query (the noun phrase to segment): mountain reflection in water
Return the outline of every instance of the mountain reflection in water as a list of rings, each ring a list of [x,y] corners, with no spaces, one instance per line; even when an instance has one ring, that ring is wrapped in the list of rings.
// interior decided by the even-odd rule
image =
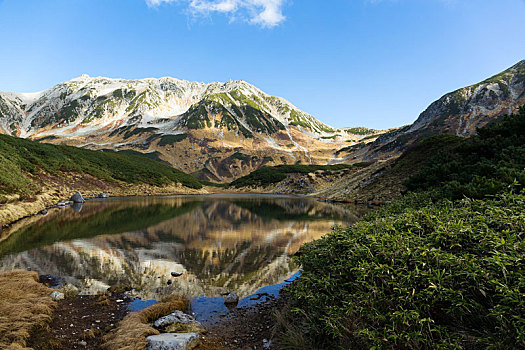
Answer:
[[[142,298],[154,298],[175,292],[191,296],[203,295],[215,296],[224,291],[235,291],[242,297],[250,294],[264,286],[282,282],[298,270],[290,258],[304,243],[316,239],[329,232],[333,225],[347,225],[357,220],[361,215],[356,207],[345,207],[304,198],[257,195],[217,195],[213,196],[186,196],[95,200],[85,203],[82,208],[54,209],[48,215],[31,218],[32,222],[8,232],[9,236],[0,242],[0,270],[30,269],[42,274],[54,274],[82,289],[82,293],[92,294],[117,284],[134,287]],[[183,273],[181,277],[171,278],[171,272]],[[167,285],[169,278],[174,283]]]

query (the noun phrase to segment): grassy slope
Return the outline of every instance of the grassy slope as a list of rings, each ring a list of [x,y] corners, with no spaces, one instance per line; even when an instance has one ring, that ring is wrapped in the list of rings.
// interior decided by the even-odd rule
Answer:
[[[462,139],[454,135],[445,134],[431,137],[420,141],[413,146],[397,159],[384,162],[377,162],[350,175],[342,178],[329,187],[320,191],[317,195],[336,200],[342,201],[373,202],[377,201],[379,202],[390,201],[400,197],[404,188],[403,183],[412,175],[416,174],[422,166],[427,165],[433,155],[440,151],[445,151],[454,148]]]
[[[237,188],[247,186],[264,186],[277,183],[287,178],[287,174],[307,174],[318,170],[331,171],[335,171],[354,167],[351,165],[344,164],[332,165],[298,165],[281,165],[272,167],[268,166],[263,167],[251,173],[232,182],[230,185]]]
[[[525,301],[523,297],[525,282],[525,239],[525,195],[508,192],[523,190],[514,180],[524,176],[523,166],[525,109],[518,114],[479,131],[480,136],[459,142],[428,160],[418,175],[407,181],[407,187],[422,192],[408,195],[351,227],[338,229],[321,239],[305,246],[299,259],[303,267],[302,277],[290,288],[291,308],[285,323],[287,330],[282,340],[292,347],[327,348],[331,347],[372,348],[525,348]],[[455,200],[461,193],[480,198]]]
[[[42,171],[54,175],[62,176],[70,172],[77,173],[86,173],[100,180],[109,182],[122,181],[127,183],[146,184],[159,186],[171,183],[180,183],[187,187],[196,188],[202,187],[198,180],[187,174],[153,160],[142,157],[116,152],[106,152],[94,151],[68,146],[46,144],[0,134],[0,194],[19,194],[23,196],[29,196],[40,188],[36,175]]]

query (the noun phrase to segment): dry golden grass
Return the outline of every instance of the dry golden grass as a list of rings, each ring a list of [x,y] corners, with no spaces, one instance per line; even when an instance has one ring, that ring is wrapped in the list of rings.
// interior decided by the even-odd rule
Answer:
[[[26,344],[30,336],[30,332],[37,327],[46,327],[51,318],[55,304],[50,297],[50,289],[38,282],[38,275],[36,272],[20,271],[13,271],[6,273],[0,274],[0,349],[27,349]]]
[[[189,300],[179,296],[170,296],[169,298],[160,303],[151,306],[141,311],[127,315],[117,326],[117,328],[104,337],[103,349],[110,350],[142,350],[146,348],[147,342],[146,337],[160,334],[160,332],[151,326],[149,323],[176,310],[186,310],[189,304]]]

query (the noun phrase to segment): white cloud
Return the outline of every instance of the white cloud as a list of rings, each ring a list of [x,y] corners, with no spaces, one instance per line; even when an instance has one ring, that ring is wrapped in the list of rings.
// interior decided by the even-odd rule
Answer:
[[[221,13],[230,16],[230,20],[242,19],[252,24],[259,25],[263,27],[274,27],[283,22],[286,18],[283,14],[283,8],[285,0],[145,0],[148,6],[155,7],[159,6],[163,4],[176,3],[187,5],[189,10],[193,15],[202,16],[207,16],[216,13]]]

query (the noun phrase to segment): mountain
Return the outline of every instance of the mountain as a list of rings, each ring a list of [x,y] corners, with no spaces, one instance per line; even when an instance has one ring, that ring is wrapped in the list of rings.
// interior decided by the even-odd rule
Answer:
[[[204,180],[228,181],[248,173],[264,165],[304,163],[325,164],[334,160],[332,151],[346,145],[346,141],[357,141],[377,132],[365,128],[335,129],[319,121],[282,98],[271,96],[243,81],[218,82],[207,84],[169,78],[133,80],[114,79],[84,76],[59,84],[52,88],[38,93],[0,93],[0,132],[41,141],[98,149],[127,150],[148,154],[186,172],[194,173]]]
[[[516,113],[520,106],[525,105],[525,59],[505,71],[477,84],[463,88],[447,94],[431,104],[419,117],[413,124],[386,133],[378,137],[375,141],[368,144],[359,143],[342,149],[336,152],[338,157],[342,157],[348,160],[370,160],[386,158],[398,155],[419,139],[438,134],[454,134],[458,136],[471,136],[476,134],[476,129],[498,119],[504,115]]]

